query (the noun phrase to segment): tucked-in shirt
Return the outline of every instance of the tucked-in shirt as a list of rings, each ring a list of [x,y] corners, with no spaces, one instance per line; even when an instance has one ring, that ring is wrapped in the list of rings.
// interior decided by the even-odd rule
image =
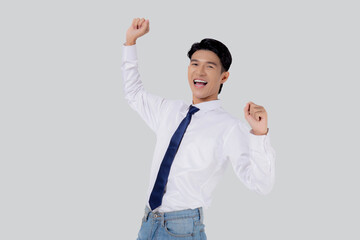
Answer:
[[[270,135],[254,135],[246,124],[226,112],[221,106],[221,100],[214,100],[192,105],[200,109],[192,117],[172,164],[161,206],[156,210],[160,212],[174,211],[201,207],[205,209],[210,206],[214,189],[223,175],[227,166],[230,162],[236,175],[246,187],[259,193],[266,194],[270,192],[274,183],[275,152],[270,143]],[[141,117],[156,135],[156,144],[151,166],[150,179],[146,202],[149,207],[148,201],[152,190],[162,161],[172,136],[181,122],[187,114],[190,104],[180,100],[169,100],[150,93],[145,90],[139,74],[136,45],[128,46],[123,45],[122,68],[124,95],[129,104]]]

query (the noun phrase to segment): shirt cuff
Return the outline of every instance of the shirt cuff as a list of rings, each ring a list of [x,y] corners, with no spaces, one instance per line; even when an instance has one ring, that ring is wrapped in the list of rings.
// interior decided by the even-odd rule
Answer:
[[[256,135],[250,132],[249,131],[250,149],[254,150],[258,152],[266,152],[267,147],[270,143],[270,138],[269,129],[266,135]]]
[[[137,60],[137,52],[136,43],[135,45],[131,45],[129,46],[123,45],[122,49],[123,49],[122,59],[123,61],[126,60],[130,61],[133,60]]]

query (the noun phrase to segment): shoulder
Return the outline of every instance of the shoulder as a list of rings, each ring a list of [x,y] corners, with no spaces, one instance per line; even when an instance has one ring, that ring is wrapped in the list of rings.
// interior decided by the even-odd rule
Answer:
[[[219,108],[219,114],[222,115],[223,123],[226,124],[226,131],[224,131],[224,135],[227,136],[231,134],[232,133],[238,134],[241,133],[247,133],[251,130],[250,129],[246,123],[242,120],[236,117],[222,108]]]
[[[177,114],[178,112],[187,111],[188,106],[189,106],[185,101],[181,100],[167,99],[163,98],[162,108],[165,115],[168,115]]]
[[[170,99],[171,100],[167,99],[165,100],[167,103],[167,107],[168,105],[169,110],[178,111],[184,108],[187,108],[189,106],[186,102],[182,100]]]
[[[239,121],[240,123],[240,119],[236,117],[232,114],[227,111],[222,107],[221,107],[216,110],[217,115],[230,127],[232,127],[238,123]]]

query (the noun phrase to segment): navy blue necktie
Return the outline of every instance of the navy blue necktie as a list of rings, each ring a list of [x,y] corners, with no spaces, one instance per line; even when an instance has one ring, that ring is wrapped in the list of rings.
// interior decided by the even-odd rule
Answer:
[[[149,203],[152,210],[153,210],[160,206],[162,202],[162,199],[168,179],[169,174],[172,163],[177,152],[182,139],[185,132],[191,120],[192,115],[200,110],[194,106],[190,106],[189,110],[186,116],[182,121],[170,140],[170,143],[160,166],[158,174],[152,191],[150,196]]]

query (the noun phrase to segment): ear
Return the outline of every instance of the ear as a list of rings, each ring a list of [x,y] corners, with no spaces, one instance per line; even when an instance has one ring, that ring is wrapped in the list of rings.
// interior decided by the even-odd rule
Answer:
[[[230,74],[227,70],[225,73],[224,71],[221,75],[221,83],[225,83],[228,79]]]

